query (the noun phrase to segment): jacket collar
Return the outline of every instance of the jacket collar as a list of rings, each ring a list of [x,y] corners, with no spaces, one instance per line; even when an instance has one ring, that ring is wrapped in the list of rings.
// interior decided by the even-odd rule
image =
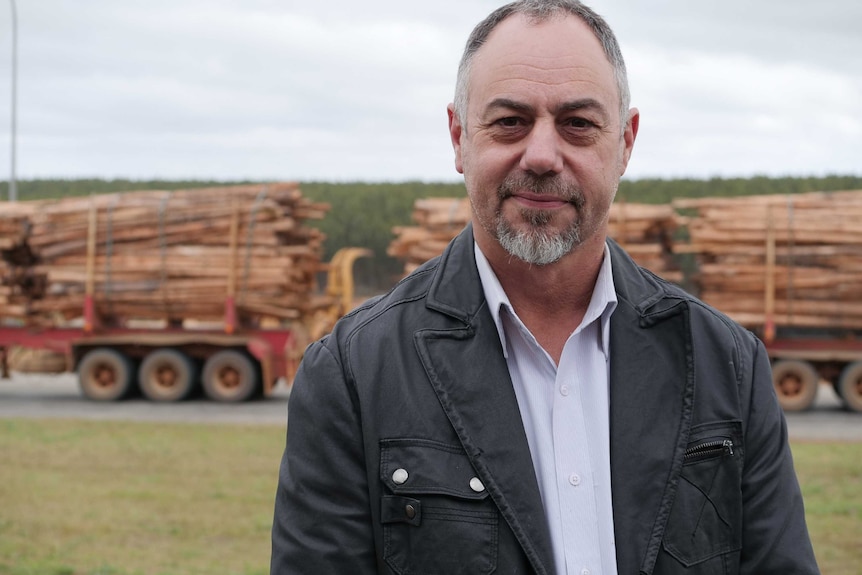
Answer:
[[[484,296],[473,253],[474,243],[472,224],[468,224],[464,230],[448,245],[441,256],[427,296],[426,304],[429,308],[442,312],[469,324],[485,304]]]
[[[472,224],[468,224],[465,228],[447,247],[442,255],[427,296],[427,306],[467,323],[477,314],[485,302],[481,281],[475,264],[473,231]],[[607,242],[611,255],[614,285],[619,298],[628,302],[647,324],[651,321],[647,316],[661,310],[651,309],[660,304],[666,293],[658,281],[647,274],[642,273],[624,250],[611,238]]]

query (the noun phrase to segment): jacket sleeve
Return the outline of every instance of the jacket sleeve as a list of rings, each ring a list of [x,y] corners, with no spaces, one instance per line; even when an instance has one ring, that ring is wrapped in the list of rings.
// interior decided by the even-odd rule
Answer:
[[[769,361],[763,344],[757,339],[752,361],[752,379],[750,383],[748,412],[746,420],[744,465],[742,483],[743,509],[743,544],[740,573],[754,575],[789,574],[802,575],[819,573],[807,530],[802,497],[794,469],[789,445],[785,419],[774,392]]]
[[[286,446],[280,467],[272,532],[271,575],[319,575],[325,573],[347,573],[362,575],[377,573],[362,436],[355,394],[346,381],[338,361],[322,342],[317,342],[308,348],[294,382],[289,402]]]

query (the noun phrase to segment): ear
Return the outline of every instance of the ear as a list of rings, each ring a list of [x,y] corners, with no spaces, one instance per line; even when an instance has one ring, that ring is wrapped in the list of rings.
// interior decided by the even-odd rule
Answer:
[[[621,172],[620,177],[624,173],[630,158],[638,131],[639,125],[639,112],[637,108],[632,108],[629,112],[627,121],[623,136],[624,150],[621,165]]]
[[[454,104],[448,104],[447,109],[449,130],[451,143],[455,152],[455,164],[456,170],[463,175],[462,149],[461,144],[461,139],[463,132],[461,122],[454,110]]]

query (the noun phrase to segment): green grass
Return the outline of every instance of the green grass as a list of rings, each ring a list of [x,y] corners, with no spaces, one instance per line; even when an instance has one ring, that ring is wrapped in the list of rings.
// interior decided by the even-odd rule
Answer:
[[[808,525],[818,562],[824,575],[858,575],[862,566],[862,443],[841,443],[795,442],[792,446],[795,465],[802,488]]]
[[[273,500],[284,434],[280,426],[189,425],[175,424],[12,419],[0,421],[0,575],[265,575],[268,571]],[[821,569],[825,575],[857,575],[862,558],[862,443],[794,443],[792,449],[805,496],[809,525]]]
[[[176,425],[115,422],[4,420],[0,422],[0,575],[161,575],[190,574],[262,575],[268,572],[273,501],[284,434],[279,426]]]

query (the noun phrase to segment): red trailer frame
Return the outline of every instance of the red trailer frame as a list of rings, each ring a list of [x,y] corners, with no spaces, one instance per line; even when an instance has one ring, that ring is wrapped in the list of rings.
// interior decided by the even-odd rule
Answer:
[[[169,394],[181,369],[172,358],[185,358],[203,366],[204,377],[214,358],[221,358],[222,375],[212,374],[210,382],[204,381],[204,387],[210,397],[222,401],[241,401],[257,393],[269,396],[280,377],[291,383],[303,351],[296,333],[289,329],[241,329],[229,334],[219,330],[197,330],[178,328],[152,329],[124,328],[101,328],[89,332],[82,328],[0,327],[0,350],[16,346],[64,354],[67,371],[77,371],[85,394],[96,400],[118,400],[132,390],[134,376],[141,376],[140,369],[131,372],[157,352],[163,355],[162,364],[150,370],[169,370],[152,375],[150,399],[168,401],[182,398]],[[82,370],[82,363],[95,352],[104,355],[102,364]],[[254,381],[249,383],[254,390],[246,390],[246,382],[234,380],[240,376],[251,377]],[[8,373],[3,353],[3,372]],[[138,381],[146,395],[145,382]],[[247,373],[250,365],[255,373]],[[196,384],[192,381],[187,384],[192,387]],[[236,392],[238,385],[243,391]]]

